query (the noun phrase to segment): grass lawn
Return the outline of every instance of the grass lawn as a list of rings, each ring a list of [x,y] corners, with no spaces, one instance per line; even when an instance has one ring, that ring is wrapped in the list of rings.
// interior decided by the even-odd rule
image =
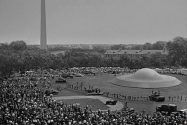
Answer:
[[[159,106],[157,105],[165,103],[167,104],[171,103],[172,104],[177,104],[178,108],[179,109],[186,108],[187,110],[187,101],[185,102],[177,102],[176,100],[173,102],[169,101],[168,97],[170,96],[172,97],[177,96],[175,97],[182,95],[186,95],[187,98],[187,77],[183,76],[175,75],[171,75],[177,78],[182,82],[180,85],[173,87],[166,88],[152,89],[133,88],[123,87],[117,86],[110,83],[110,80],[115,79],[113,78],[117,77],[112,74],[106,74],[102,73],[104,74],[100,74],[97,76],[89,76],[79,77],[75,77],[72,79],[66,79],[68,83],[73,84],[81,83],[82,82],[83,83],[85,87],[93,86],[95,88],[100,88],[102,92],[103,91],[108,91],[112,93],[119,93],[127,96],[131,95],[132,96],[147,96],[151,95],[152,91],[157,91],[159,90],[161,94],[162,95],[166,97],[166,101],[164,102],[157,102],[145,101],[143,102],[137,101],[132,102],[134,101],[121,100],[121,101],[128,102],[128,107],[132,107],[133,108],[137,111],[140,111],[145,110],[149,113],[153,113],[155,110],[156,106]],[[72,91],[73,90],[63,89],[65,88],[65,84],[56,84],[53,79],[53,81],[50,82],[54,83],[52,85],[53,88],[57,88],[57,86],[60,86],[62,90],[60,92],[57,96],[61,96],[80,95],[84,95],[83,93]],[[88,102],[92,102],[90,99],[90,101],[86,101],[85,105],[86,104],[93,104]],[[92,105],[93,109],[96,105]],[[182,96],[184,101],[184,97],[186,96]]]

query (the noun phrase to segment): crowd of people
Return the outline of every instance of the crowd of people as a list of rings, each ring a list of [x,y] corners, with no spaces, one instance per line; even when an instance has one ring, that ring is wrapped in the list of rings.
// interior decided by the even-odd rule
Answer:
[[[56,101],[52,99],[52,96],[46,96],[44,91],[38,87],[40,84],[45,85],[46,89],[50,87],[49,79],[53,78],[54,74],[45,73],[38,75],[33,74],[29,75],[32,73],[25,74],[18,77],[14,76],[5,80],[1,81],[0,86],[0,125],[187,125],[187,114],[180,114],[176,115],[172,114],[168,116],[162,114],[156,111],[153,115],[147,114],[145,112],[141,112],[137,113],[137,112],[132,113],[127,109],[120,111],[112,112],[109,110],[106,112],[104,112],[99,109],[96,111],[92,111],[92,108],[90,106],[82,107],[77,104],[67,104],[61,101]],[[101,90],[91,87],[88,88],[98,92]]]
[[[73,72],[84,73],[84,71],[89,71],[97,74],[98,73],[100,72],[105,73],[120,74],[118,73],[126,74],[133,73],[137,71],[139,69],[130,69],[127,67],[122,67],[124,68],[118,67],[97,67],[99,68],[95,67],[73,67],[75,68],[71,68],[67,70],[64,71],[69,72]],[[187,76],[187,69],[185,68],[162,68],[164,69],[156,68],[151,68],[154,70],[159,73],[164,74],[174,74],[183,75]]]

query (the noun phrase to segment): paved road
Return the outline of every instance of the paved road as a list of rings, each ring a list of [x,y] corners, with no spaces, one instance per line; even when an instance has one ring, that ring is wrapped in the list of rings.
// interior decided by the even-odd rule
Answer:
[[[107,102],[105,101],[112,100],[110,98],[99,96],[62,96],[58,97],[53,97],[54,100],[71,99],[81,99],[85,98],[94,99],[98,99],[105,104]],[[121,110],[123,108],[123,104],[122,103],[118,101],[116,105],[106,105],[111,108],[108,108],[112,111]]]

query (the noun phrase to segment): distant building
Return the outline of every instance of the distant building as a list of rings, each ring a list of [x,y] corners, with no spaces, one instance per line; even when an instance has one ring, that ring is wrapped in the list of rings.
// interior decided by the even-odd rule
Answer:
[[[161,53],[159,54],[167,55],[168,53],[168,51],[166,50],[107,50],[105,54],[106,57],[121,57],[121,56],[126,54],[132,56],[139,56],[151,54]]]

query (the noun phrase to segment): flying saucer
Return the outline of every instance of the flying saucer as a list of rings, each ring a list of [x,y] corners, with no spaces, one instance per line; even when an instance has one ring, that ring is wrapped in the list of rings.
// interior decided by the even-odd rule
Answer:
[[[170,87],[179,85],[181,82],[181,81],[174,77],[166,75],[161,75],[157,73],[157,72],[151,69],[148,68],[144,68],[139,70],[133,74],[129,75],[124,75],[117,77],[111,81],[109,81],[113,84],[120,86],[129,87],[146,88],[155,88]]]

